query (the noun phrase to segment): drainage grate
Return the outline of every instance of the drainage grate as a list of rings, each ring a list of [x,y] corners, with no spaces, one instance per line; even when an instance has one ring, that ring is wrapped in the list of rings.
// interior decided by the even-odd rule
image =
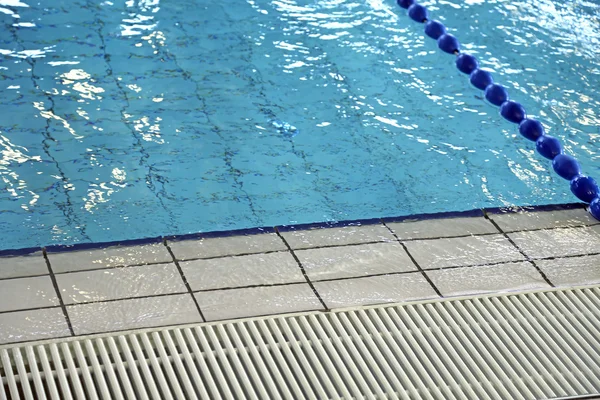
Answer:
[[[250,398],[273,399],[382,398],[433,399],[539,399],[593,395],[600,392],[600,287],[562,290],[372,307],[355,310],[253,319],[134,333],[19,346],[0,349],[0,399],[54,399],[239,399]]]

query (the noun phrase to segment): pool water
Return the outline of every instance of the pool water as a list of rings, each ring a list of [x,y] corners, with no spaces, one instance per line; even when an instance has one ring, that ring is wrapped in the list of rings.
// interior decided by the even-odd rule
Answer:
[[[566,182],[552,172],[550,162],[534,152],[534,144],[519,136],[516,126],[505,121],[454,66],[454,57],[443,53],[392,0],[345,1],[341,0],[219,2],[203,0],[54,1],[0,0],[0,17],[4,26],[0,46],[1,103],[0,136],[0,221],[2,249],[131,239],[186,233],[463,210],[484,207],[575,202]],[[598,178],[600,122],[600,3],[587,1],[446,0],[425,2],[433,18],[442,20],[461,42],[530,113],[542,121],[549,133],[560,138],[567,152],[579,158],[584,172]]]

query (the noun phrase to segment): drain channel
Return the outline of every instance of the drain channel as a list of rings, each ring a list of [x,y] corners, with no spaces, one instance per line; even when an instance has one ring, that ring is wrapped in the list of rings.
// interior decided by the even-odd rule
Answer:
[[[371,307],[343,311],[260,318],[41,343],[0,348],[0,399],[246,399],[348,399],[352,398],[429,399],[509,399],[592,398],[600,392],[600,287],[488,296]]]

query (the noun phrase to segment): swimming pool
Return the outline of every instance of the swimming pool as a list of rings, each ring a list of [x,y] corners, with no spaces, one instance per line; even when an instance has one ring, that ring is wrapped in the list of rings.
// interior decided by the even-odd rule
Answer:
[[[21,0],[0,0],[5,34],[0,43],[2,88],[0,228],[4,231],[2,249],[85,242],[102,242],[198,232],[463,210],[486,207],[576,202],[564,181],[552,172],[549,164],[497,112],[454,66],[454,58],[445,54],[406,18],[399,15],[394,1],[249,1],[230,6],[209,1],[64,1],[42,6]],[[579,159],[585,172],[599,177],[597,166],[600,111],[600,6],[590,1],[423,1],[460,38],[463,49],[475,55],[532,115],[540,118],[549,133],[561,139],[566,151]]]

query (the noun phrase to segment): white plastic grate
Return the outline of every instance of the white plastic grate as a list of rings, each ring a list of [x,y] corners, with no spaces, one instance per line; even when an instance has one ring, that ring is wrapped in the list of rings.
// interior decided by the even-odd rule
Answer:
[[[383,398],[396,399],[511,399],[591,398],[600,392],[600,287],[481,297],[373,307],[344,311],[261,318],[99,337],[80,338],[67,341],[0,348],[0,399],[7,399],[274,399]]]

